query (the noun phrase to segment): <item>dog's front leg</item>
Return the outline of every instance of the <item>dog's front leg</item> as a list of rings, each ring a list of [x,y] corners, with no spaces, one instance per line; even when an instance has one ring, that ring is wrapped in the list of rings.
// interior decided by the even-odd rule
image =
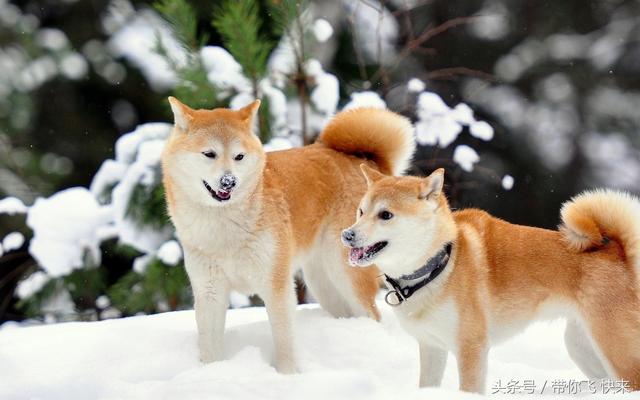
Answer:
[[[279,273],[275,271],[271,283],[271,287],[267,290],[268,294],[263,296],[271,327],[275,350],[275,366],[278,372],[286,374],[296,373],[297,371],[294,352],[293,327],[296,304],[296,299],[294,290],[292,277],[287,273],[283,273],[284,267]],[[282,266],[276,266],[277,269]]]
[[[460,390],[469,392],[484,393],[486,382],[486,373],[488,365],[488,347],[484,340],[477,337],[463,340],[460,346],[458,356],[457,355],[460,383]]]
[[[186,250],[185,255],[185,264],[191,283],[194,296],[194,304],[198,334],[198,341],[200,360],[206,364],[223,358],[223,342],[226,313],[229,302],[229,285],[220,267],[216,266],[209,257],[192,251]]]
[[[427,343],[421,342],[419,343],[420,353],[420,387],[426,387],[439,386],[441,383],[446,365],[447,357],[447,351]]]

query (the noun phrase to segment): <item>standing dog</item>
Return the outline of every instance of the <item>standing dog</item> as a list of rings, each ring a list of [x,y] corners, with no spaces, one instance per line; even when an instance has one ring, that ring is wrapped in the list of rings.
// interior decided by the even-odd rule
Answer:
[[[384,272],[390,289],[386,299],[395,309],[401,325],[419,341],[421,366],[420,386],[440,385],[448,351],[457,356],[461,390],[484,392],[489,347],[521,330],[533,319],[560,316],[569,318],[565,338],[568,353],[590,379],[613,377],[626,379],[634,390],[640,389],[640,286],[638,282],[640,269],[640,201],[626,193],[610,191],[585,192],[563,205],[560,232],[511,224],[478,210],[471,209],[452,213],[442,192],[444,172],[441,168],[427,178],[407,177],[388,177],[363,165],[363,171],[369,187],[359,206],[357,222],[343,233],[343,242],[351,248],[350,263],[356,266],[367,266],[374,262]]]
[[[367,187],[358,167],[363,161],[385,173],[398,174],[407,167],[415,148],[412,125],[404,118],[387,110],[361,109],[340,113],[326,126],[317,143],[302,148],[265,153],[259,140],[252,132],[253,120],[260,104],[259,99],[239,111],[226,109],[194,110],[169,97],[175,120],[175,126],[162,155],[163,177],[169,212],[185,252],[185,265],[193,289],[201,360],[207,363],[223,357],[223,335],[229,291],[233,289],[247,294],[256,293],[264,300],[271,325],[275,347],[275,366],[279,372],[291,373],[296,370],[294,357],[292,323],[296,300],[293,281],[294,267],[302,266],[307,285],[318,302],[334,316],[368,316],[379,319],[374,299],[378,287],[376,270],[356,270],[348,267],[348,252],[340,243],[340,230],[354,221],[353,211]]]

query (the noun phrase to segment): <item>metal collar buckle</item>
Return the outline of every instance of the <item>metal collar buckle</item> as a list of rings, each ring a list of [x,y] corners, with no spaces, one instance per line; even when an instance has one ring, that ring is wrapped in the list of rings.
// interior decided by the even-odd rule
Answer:
[[[396,290],[391,290],[386,293],[386,294],[384,298],[385,302],[390,306],[392,307],[396,307],[400,305],[404,302],[405,298],[403,297],[401,293]],[[391,302],[389,299],[390,295],[393,295],[391,294],[395,295],[396,302]]]

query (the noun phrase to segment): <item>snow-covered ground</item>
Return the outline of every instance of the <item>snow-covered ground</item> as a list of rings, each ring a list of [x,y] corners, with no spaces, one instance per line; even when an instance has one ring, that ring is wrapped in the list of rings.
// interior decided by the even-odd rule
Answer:
[[[417,344],[400,329],[391,311],[382,303],[383,321],[378,323],[368,319],[334,319],[316,306],[301,307],[297,313],[297,343],[300,373],[288,376],[278,374],[271,365],[272,355],[271,335],[264,308],[251,308],[228,311],[225,360],[204,366],[197,359],[195,318],[192,310],[90,323],[68,323],[24,328],[11,323],[0,328],[0,399],[328,399],[476,399],[482,397],[457,391],[457,373],[454,359],[450,357],[442,389],[417,389],[418,363]],[[499,379],[504,387],[511,380],[533,380],[538,395],[546,381],[543,399],[569,398],[569,395],[553,396],[553,382],[586,379],[569,359],[562,343],[563,321],[536,324],[517,338],[491,350],[487,393],[491,394]],[[616,399],[639,398],[635,393],[610,395]],[[579,398],[601,399],[603,394],[591,395],[586,389]],[[513,398],[519,395],[501,394],[500,398]]]

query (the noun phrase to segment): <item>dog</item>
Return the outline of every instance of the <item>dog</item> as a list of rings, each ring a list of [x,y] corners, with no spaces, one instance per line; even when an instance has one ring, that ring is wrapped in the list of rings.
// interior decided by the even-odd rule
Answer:
[[[348,251],[340,244],[341,229],[354,221],[353,211],[367,187],[358,167],[363,162],[385,174],[399,174],[408,167],[415,148],[413,128],[408,119],[383,109],[354,109],[337,114],[326,126],[316,143],[300,148],[266,153],[252,128],[261,101],[257,100],[239,110],[224,109],[194,110],[170,96],[169,100],[174,116],[174,127],[162,154],[163,179],[170,216],[185,253],[185,266],[193,290],[200,359],[207,363],[223,358],[223,333],[230,290],[259,295],[265,304],[274,338],[275,366],[280,373],[296,373],[293,339],[293,318],[296,302],[293,275],[301,266],[307,287],[322,307],[335,317],[366,316],[379,320],[375,297],[379,287],[376,270],[355,270],[348,266]]]
[[[482,393],[485,389],[488,353],[491,346],[523,330],[531,320],[564,317],[568,320],[565,336],[566,347],[572,359],[590,379],[619,378],[628,381],[633,390],[640,388],[640,200],[626,193],[607,190],[585,192],[562,206],[560,231],[511,224],[474,208],[452,212],[443,193],[444,169],[438,169],[427,178],[386,176],[364,165],[362,169],[369,188],[359,204],[356,222],[342,233],[342,241],[350,250],[350,264],[362,268],[373,263],[384,273],[389,291],[385,299],[394,309],[402,327],[418,340],[420,352],[420,386],[440,385],[449,351],[457,357],[461,390]]]

